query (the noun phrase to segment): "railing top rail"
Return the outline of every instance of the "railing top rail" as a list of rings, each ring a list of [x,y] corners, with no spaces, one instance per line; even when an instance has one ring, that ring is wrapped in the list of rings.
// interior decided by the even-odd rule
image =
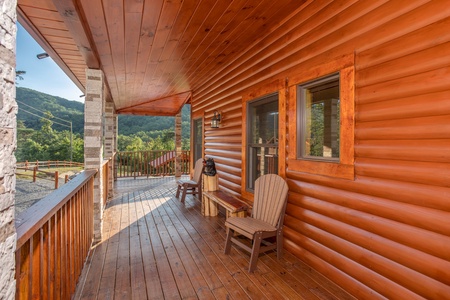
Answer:
[[[81,187],[97,173],[97,170],[86,170],[79,174],[73,179],[63,186],[42,199],[24,211],[16,217],[17,244],[17,248],[21,247],[38,229],[42,227],[44,223],[48,221],[50,217],[54,215]]]

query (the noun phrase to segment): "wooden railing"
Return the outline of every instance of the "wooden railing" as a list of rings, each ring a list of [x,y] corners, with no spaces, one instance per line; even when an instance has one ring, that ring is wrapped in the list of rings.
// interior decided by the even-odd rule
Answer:
[[[154,176],[160,176],[175,175],[175,151],[127,151],[125,152],[118,152],[116,155],[117,177],[135,177],[147,176],[145,177]],[[189,151],[182,151],[181,158],[181,170],[182,174],[189,174],[190,170],[189,159]]]
[[[87,170],[78,175],[72,180],[56,191],[41,200],[20,214],[16,219],[17,240],[16,259],[16,299],[69,299],[75,290],[76,284],[91,246],[93,235],[93,195],[95,170]]]

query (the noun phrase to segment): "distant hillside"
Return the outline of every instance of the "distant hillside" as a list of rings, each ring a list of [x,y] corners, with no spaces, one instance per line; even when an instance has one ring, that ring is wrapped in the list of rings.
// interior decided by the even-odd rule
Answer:
[[[84,130],[84,104],[76,101],[70,101],[60,97],[50,95],[26,88],[21,87],[17,87],[16,92],[16,97],[19,108],[17,119],[23,121],[26,127],[38,130],[41,128],[40,117],[44,115],[35,109],[42,111],[50,111],[54,116],[68,121],[72,121],[73,131],[75,133],[83,134]],[[140,131],[147,132],[149,136],[155,138],[165,130],[174,130],[174,117],[153,117],[137,116],[119,115],[118,125],[119,127],[119,134],[128,136],[136,133]],[[183,138],[189,138],[190,132],[190,105],[185,105],[182,111],[182,126]],[[65,130],[69,128],[54,123],[53,129],[60,131]],[[54,122],[61,122],[55,119]]]
[[[23,121],[26,127],[38,130],[41,128],[40,117],[44,115],[40,111],[50,111],[54,116],[68,121],[72,121],[73,132],[76,133],[83,134],[84,130],[84,104],[76,101],[70,101],[60,97],[53,96],[30,89],[21,87],[16,87],[16,98],[19,109],[18,111],[17,120]],[[69,130],[69,128],[54,123],[53,129],[58,131]],[[60,121],[63,125],[68,123]],[[59,122],[56,118],[55,122]]]

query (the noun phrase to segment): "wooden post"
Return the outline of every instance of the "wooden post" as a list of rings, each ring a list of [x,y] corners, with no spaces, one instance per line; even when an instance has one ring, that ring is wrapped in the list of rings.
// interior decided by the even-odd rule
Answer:
[[[36,176],[37,166],[35,166],[33,170],[33,182],[36,182]]]
[[[65,182],[66,184],[69,180],[69,177],[66,173],[65,178]]]
[[[57,171],[56,170],[54,175],[55,177],[55,189],[58,189],[58,182],[59,176],[58,178],[59,172]]]
[[[202,198],[202,207],[201,211],[204,216],[216,216],[218,213],[217,203],[209,199],[210,198],[203,193]],[[218,186],[218,175],[212,176],[208,176],[203,174],[202,180],[203,186],[203,191],[215,191],[219,189]]]

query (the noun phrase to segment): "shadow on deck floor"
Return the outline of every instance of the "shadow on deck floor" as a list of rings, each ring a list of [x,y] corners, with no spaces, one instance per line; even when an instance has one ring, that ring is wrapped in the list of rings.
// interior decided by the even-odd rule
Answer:
[[[154,179],[122,179],[117,181],[115,198],[108,203],[104,216],[103,241],[93,248],[80,278],[74,299],[354,299],[337,286],[290,254],[286,250],[282,260],[277,260],[275,251],[261,255],[255,273],[251,274],[247,272],[249,256],[246,252],[233,248],[230,255],[223,254],[225,236],[224,217],[205,217],[201,215],[201,202],[194,197],[188,196],[184,205],[175,197],[176,186],[174,176]]]

